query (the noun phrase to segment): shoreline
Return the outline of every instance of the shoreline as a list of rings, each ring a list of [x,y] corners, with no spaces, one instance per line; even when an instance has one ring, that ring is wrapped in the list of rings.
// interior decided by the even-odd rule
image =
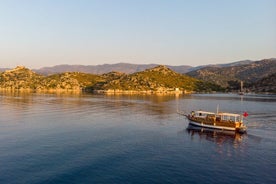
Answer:
[[[195,92],[179,91],[181,90],[173,91],[169,91],[163,90],[165,91],[151,90],[145,90],[141,91],[133,90],[117,90],[119,89],[111,90],[112,89],[106,90],[98,90],[78,89],[43,89],[45,90],[37,89],[23,88],[19,89],[9,88],[0,88],[0,92],[10,92],[15,93],[13,92],[32,93],[78,93],[86,93],[104,95],[121,95],[119,94],[128,95],[172,95],[187,94],[191,94]]]
[[[19,89],[9,88],[0,88],[0,92],[15,93],[21,92],[24,93],[42,93],[40,94],[46,93],[44,94],[51,93],[58,93],[56,94],[63,93],[71,93],[76,94],[85,93],[101,95],[173,95],[204,94],[214,94],[219,93],[228,94],[230,93],[239,95],[238,93],[232,92],[215,92],[217,91],[209,92],[197,92],[193,91],[169,90],[157,91],[159,90],[143,90],[139,91],[135,90],[117,90],[119,89],[99,90],[79,89],[37,89],[23,88]],[[239,96],[265,95],[276,95],[276,93],[262,92],[254,92],[246,94],[242,95]]]

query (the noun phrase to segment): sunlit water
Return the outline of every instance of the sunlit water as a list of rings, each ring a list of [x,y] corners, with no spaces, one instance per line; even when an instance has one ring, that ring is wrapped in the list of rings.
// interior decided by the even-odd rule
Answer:
[[[6,93],[0,92],[0,183],[48,183],[187,183],[276,183],[276,96],[240,96],[233,94],[194,95],[180,96],[107,96],[83,94],[38,94]],[[245,121],[248,127],[248,133],[243,135],[227,132],[210,131],[205,129],[189,129],[187,120],[176,112],[188,112],[201,109],[215,112],[218,104],[221,111],[236,113],[241,113],[245,111],[249,114]]]

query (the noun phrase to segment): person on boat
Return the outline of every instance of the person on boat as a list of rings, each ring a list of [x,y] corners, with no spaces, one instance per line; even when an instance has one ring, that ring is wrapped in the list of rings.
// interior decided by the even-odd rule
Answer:
[[[191,113],[191,117],[194,117],[195,113],[193,110]]]

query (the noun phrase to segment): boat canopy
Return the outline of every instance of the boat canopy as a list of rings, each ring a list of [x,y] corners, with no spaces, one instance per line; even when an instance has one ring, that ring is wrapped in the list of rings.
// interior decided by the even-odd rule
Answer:
[[[191,114],[193,116],[204,118],[208,116],[215,116],[215,113],[211,112],[203,111],[192,111]]]
[[[218,115],[229,116],[237,117],[242,116],[240,114],[226,113],[221,112],[219,113],[218,114]]]
[[[221,112],[216,115],[219,116],[220,116],[222,120],[231,120],[235,122],[242,122],[242,116],[240,114],[226,113]]]
[[[214,115],[216,113],[204,111],[193,111],[197,114],[213,114]]]

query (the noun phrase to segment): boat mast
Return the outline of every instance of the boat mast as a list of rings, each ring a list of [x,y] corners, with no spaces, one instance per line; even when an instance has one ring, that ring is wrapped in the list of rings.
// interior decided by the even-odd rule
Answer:
[[[243,92],[243,81],[241,81],[241,87],[240,92]]]

